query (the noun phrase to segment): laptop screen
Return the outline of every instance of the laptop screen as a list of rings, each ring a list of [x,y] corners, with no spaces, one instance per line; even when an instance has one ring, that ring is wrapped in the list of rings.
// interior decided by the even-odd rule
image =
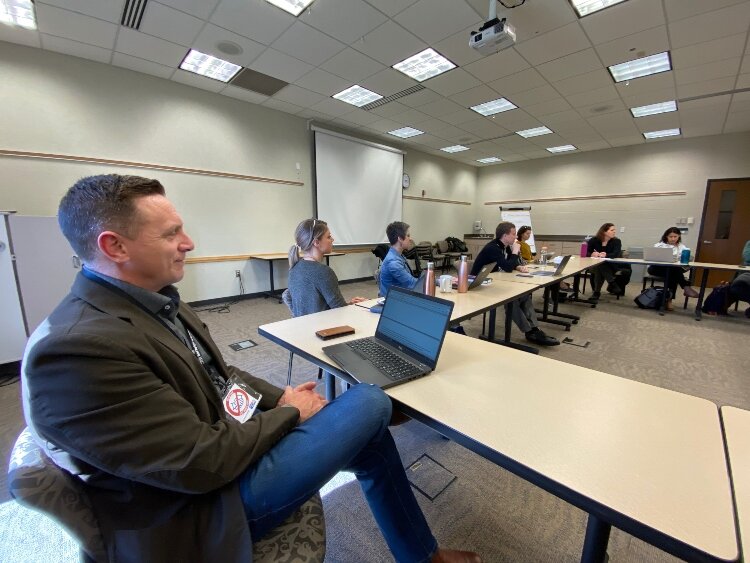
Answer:
[[[407,348],[418,355],[420,361],[434,368],[438,357],[453,308],[452,302],[397,288],[390,288],[376,331],[376,337],[382,338],[392,345],[400,349]]]

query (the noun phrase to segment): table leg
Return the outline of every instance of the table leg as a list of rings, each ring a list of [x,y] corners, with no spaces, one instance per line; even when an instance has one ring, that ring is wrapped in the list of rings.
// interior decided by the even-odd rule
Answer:
[[[506,305],[505,331],[504,340],[499,340],[495,339],[495,328],[497,307],[489,311],[489,325],[487,337],[485,337],[487,341],[535,354],[539,353],[538,349],[531,346],[511,342],[512,314],[512,308],[515,301],[512,301]]]
[[[671,297],[671,293],[669,289],[669,267],[664,268],[665,272],[664,283],[664,297],[660,306],[658,310],[659,315],[662,316],[665,314],[667,299]]]
[[[552,313],[549,312],[549,305],[553,286],[546,286],[544,289],[544,293],[543,310],[534,309],[536,313],[541,313],[542,315],[538,320],[546,323],[559,325],[564,327],[566,331],[570,331],[571,323],[569,322],[548,318]],[[555,316],[563,316],[558,314]],[[559,285],[554,286],[559,288]]]
[[[702,304],[704,299],[708,278],[708,269],[704,267],[702,274],[701,283],[695,311],[695,320],[700,321],[702,316]]]
[[[336,379],[334,375],[328,372],[324,372],[325,376],[325,392],[326,400],[331,401],[335,399],[336,395],[335,385]]]
[[[607,555],[607,547],[611,529],[611,525],[601,520],[592,514],[589,514],[581,559],[581,563],[600,563],[606,561]]]

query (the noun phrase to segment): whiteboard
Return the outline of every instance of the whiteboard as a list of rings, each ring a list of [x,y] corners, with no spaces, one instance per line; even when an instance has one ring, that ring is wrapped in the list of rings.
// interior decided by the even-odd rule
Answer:
[[[536,252],[533,229],[530,214],[530,209],[521,209],[517,210],[501,210],[501,220],[511,222],[516,226],[516,230],[520,229],[521,226],[528,226],[532,227],[532,233],[527,242],[530,245],[532,253]]]

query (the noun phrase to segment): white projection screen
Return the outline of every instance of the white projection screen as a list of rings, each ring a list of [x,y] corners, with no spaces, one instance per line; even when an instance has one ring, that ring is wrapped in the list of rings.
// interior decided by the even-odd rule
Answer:
[[[328,222],[336,245],[369,245],[386,241],[385,228],[390,222],[402,219],[402,193],[403,151],[396,149],[313,127],[315,140],[316,188],[317,217]]]

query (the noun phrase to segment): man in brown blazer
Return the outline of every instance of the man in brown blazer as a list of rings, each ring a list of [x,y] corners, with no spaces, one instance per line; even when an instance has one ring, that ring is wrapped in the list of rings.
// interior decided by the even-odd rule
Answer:
[[[187,562],[250,562],[252,537],[259,538],[281,522],[342,468],[356,473],[375,517],[395,558],[400,561],[480,561],[476,554],[439,549],[411,491],[387,425],[391,415],[390,401],[378,387],[357,385],[329,404],[314,391],[314,382],[283,390],[225,363],[205,326],[172,286],[183,277],[184,259],[194,245],[159,181],[130,176],[107,175],[84,178],[71,187],[61,201],[58,217],[63,232],[85,265],[68,295],[31,337],[23,363],[23,410],[34,436],[55,463],[83,481],[102,530],[110,561]]]

